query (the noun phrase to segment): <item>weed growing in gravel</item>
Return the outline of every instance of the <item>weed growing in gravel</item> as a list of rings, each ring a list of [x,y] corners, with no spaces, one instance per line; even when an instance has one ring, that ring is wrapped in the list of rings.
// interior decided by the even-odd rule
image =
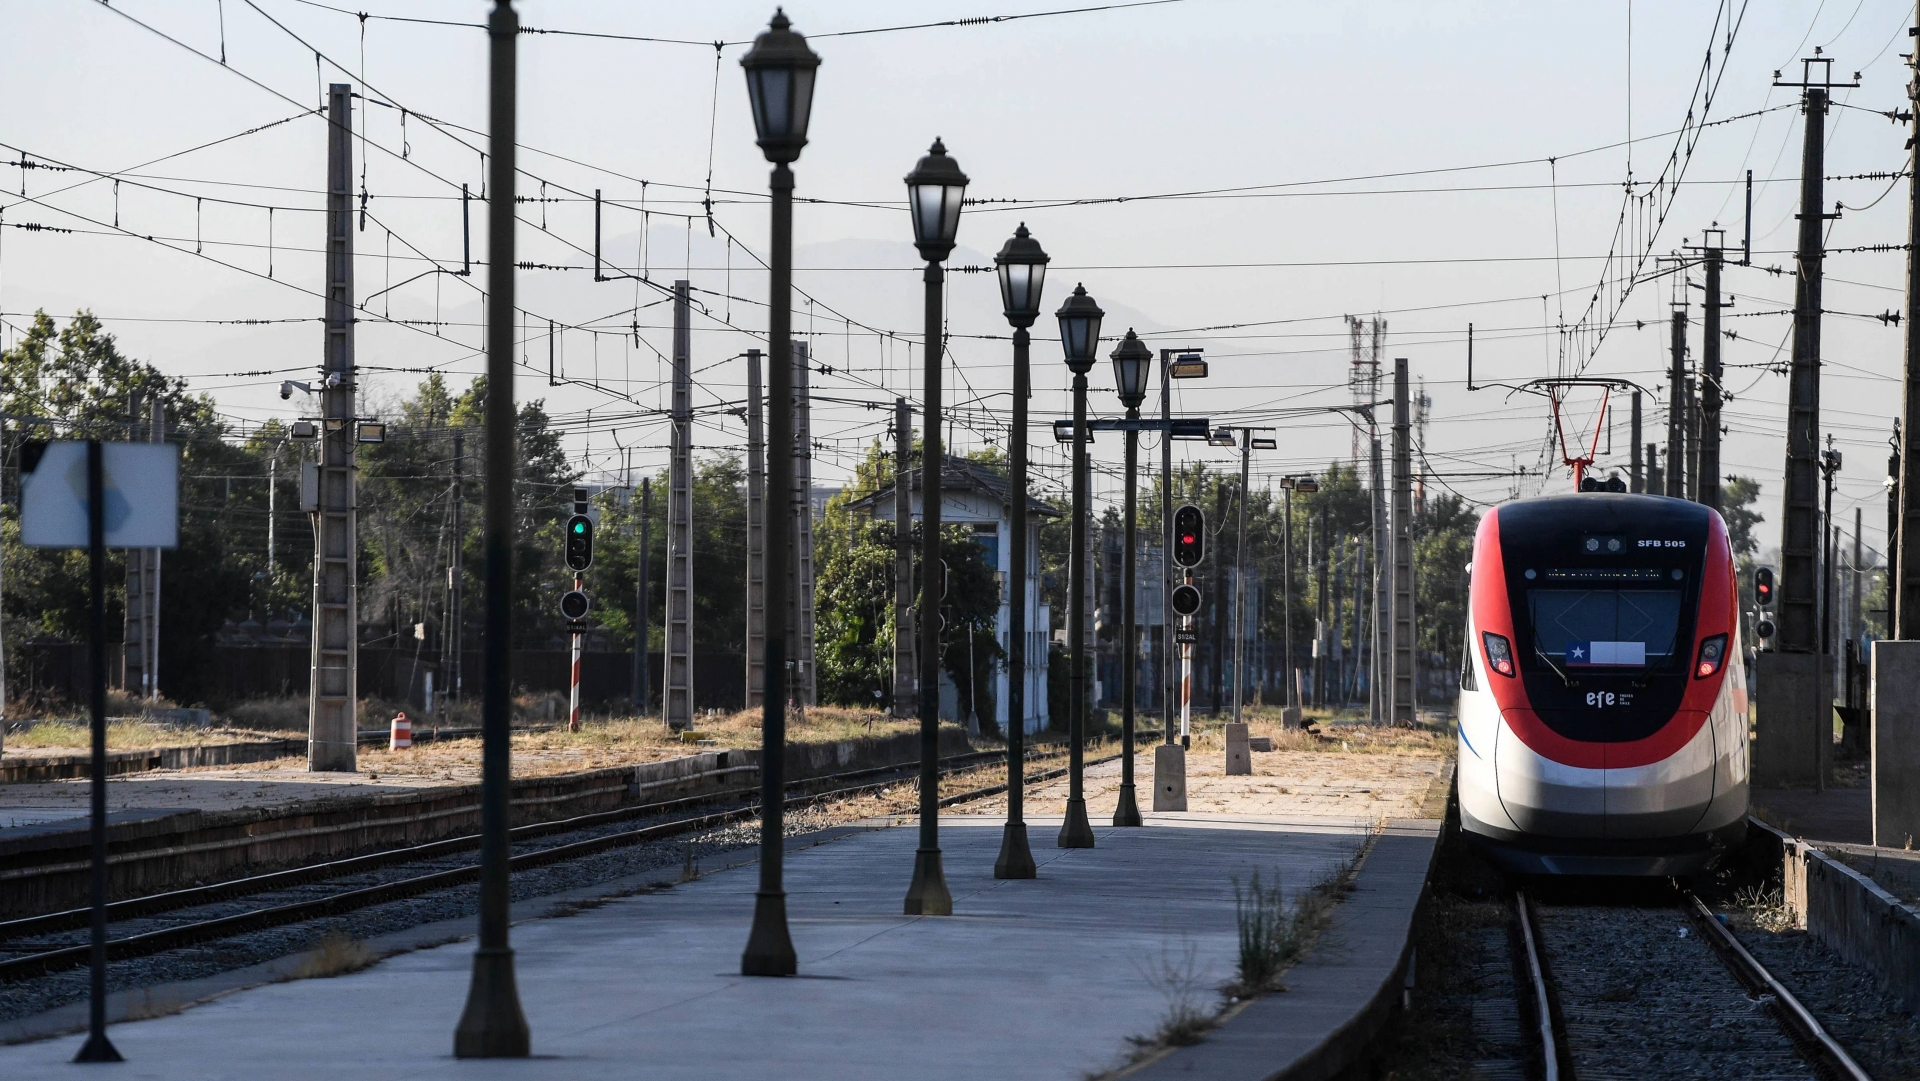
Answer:
[[[294,979],[326,978],[358,971],[371,965],[378,959],[364,941],[341,932],[333,932],[325,936],[318,945],[301,959],[289,978]]]
[[[1778,933],[1795,929],[1798,925],[1793,910],[1785,901],[1783,891],[1779,888],[1765,889],[1758,887],[1747,887],[1738,891],[1735,898],[1735,907],[1743,910],[1756,928],[1769,933]]]

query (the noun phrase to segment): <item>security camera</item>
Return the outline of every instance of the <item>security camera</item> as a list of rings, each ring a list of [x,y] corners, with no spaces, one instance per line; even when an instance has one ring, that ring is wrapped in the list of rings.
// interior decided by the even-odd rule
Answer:
[[[283,381],[280,388],[280,397],[284,400],[290,400],[293,392],[293,385],[291,381]]]

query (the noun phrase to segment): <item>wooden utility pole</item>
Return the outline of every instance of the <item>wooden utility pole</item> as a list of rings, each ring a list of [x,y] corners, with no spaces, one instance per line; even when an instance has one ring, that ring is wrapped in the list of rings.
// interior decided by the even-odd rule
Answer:
[[[357,761],[357,521],[355,477],[356,438],[352,218],[351,84],[335,83],[329,87],[325,276],[323,421],[320,440],[318,508],[314,513],[315,545],[310,690],[309,770],[354,772]]]
[[[748,461],[747,482],[746,655],[746,708],[753,709],[762,706],[765,684],[764,660],[766,604],[765,581],[765,466],[766,448],[763,428],[762,355],[758,348],[747,351],[747,399],[746,410]]]
[[[690,310],[690,281],[677,280],[674,284],[671,425],[672,429],[669,474],[663,716],[671,731],[685,731],[693,726],[693,557],[691,531],[692,512]]]
[[[918,716],[918,674],[916,646],[912,538],[912,413],[907,399],[900,397],[895,402],[894,433],[895,438],[894,513],[895,531],[893,704],[892,716],[906,721]]]

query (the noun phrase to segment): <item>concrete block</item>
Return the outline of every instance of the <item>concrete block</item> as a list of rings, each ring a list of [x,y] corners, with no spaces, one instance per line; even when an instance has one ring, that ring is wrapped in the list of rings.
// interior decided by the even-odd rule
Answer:
[[[1254,752],[1272,752],[1273,748],[1271,737],[1249,737],[1248,741],[1250,750]]]
[[[1872,644],[1870,696],[1874,719],[1871,731],[1871,776],[1873,839],[1874,845],[1901,849],[1920,842],[1920,641],[1880,641]]]
[[[1809,653],[1762,652],[1756,656],[1757,712],[1751,783],[1755,788],[1777,788],[1812,785],[1824,775],[1831,756],[1832,709],[1820,678],[1822,657]]]
[[[1185,748],[1177,744],[1161,744],[1155,748],[1153,810],[1157,812],[1166,811],[1187,811]]]
[[[1296,730],[1302,727],[1303,714],[1299,706],[1290,706],[1283,709],[1282,717],[1284,729]]]
[[[1250,750],[1248,743],[1248,726],[1244,723],[1229,723],[1225,725],[1225,775],[1248,775],[1252,773]]]

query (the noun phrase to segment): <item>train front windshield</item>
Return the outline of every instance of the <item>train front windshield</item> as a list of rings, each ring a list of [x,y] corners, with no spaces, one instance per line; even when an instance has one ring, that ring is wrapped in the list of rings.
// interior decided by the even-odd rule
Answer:
[[[1674,588],[1560,588],[1545,586],[1527,590],[1526,601],[1536,655],[1568,669],[1664,669],[1672,663],[1681,622],[1683,592]]]

